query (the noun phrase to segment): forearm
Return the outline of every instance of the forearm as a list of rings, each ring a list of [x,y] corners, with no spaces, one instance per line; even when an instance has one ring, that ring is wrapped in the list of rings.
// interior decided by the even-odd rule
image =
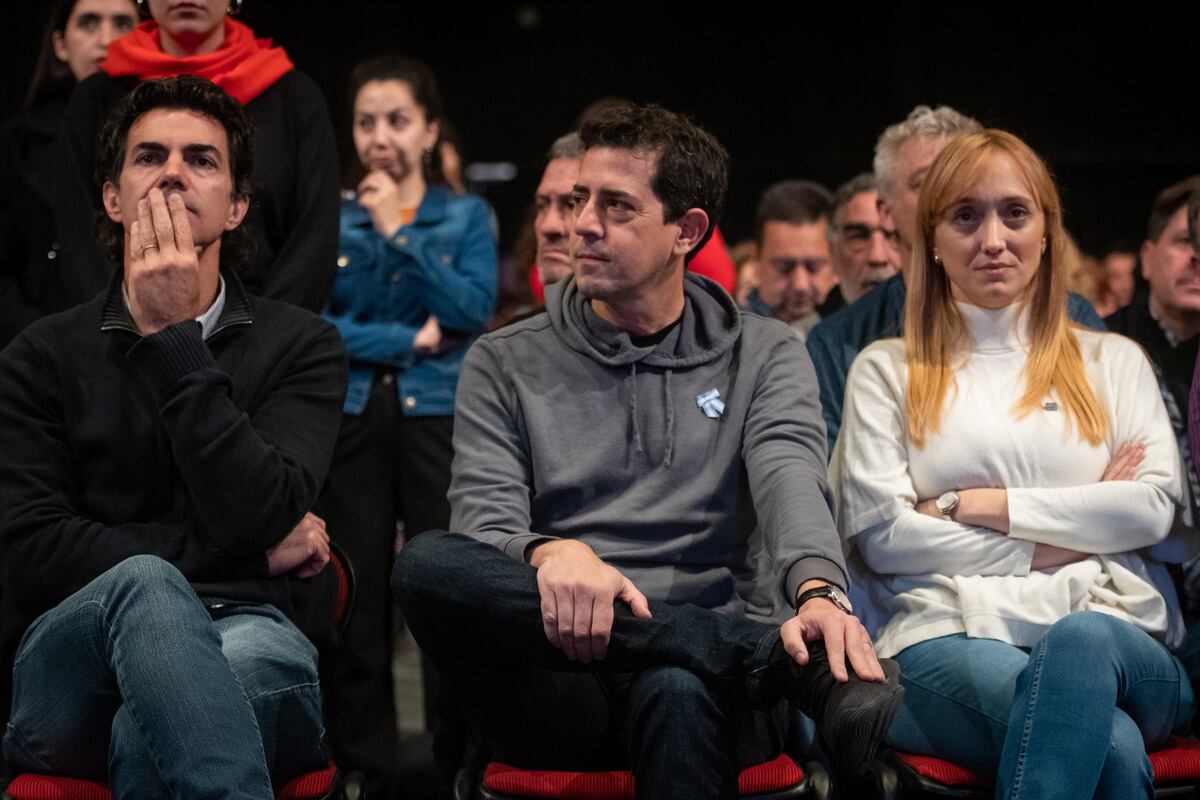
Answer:
[[[25,514],[6,516],[1,551],[6,591],[21,595],[30,608],[50,608],[123,560],[136,555],[155,555],[171,563],[189,579],[204,580],[219,576],[223,581],[266,575],[266,559],[264,554],[245,554],[236,557],[210,544],[191,521],[133,523],[105,525],[78,515],[62,498],[42,497],[35,508],[29,508]]]
[[[1157,544],[1166,536],[1170,529],[1174,505],[1166,493],[1155,485],[1138,481],[1108,481],[1101,483],[1055,489],[1008,489],[1009,534],[1011,538],[1037,542],[1094,554],[1105,554],[1123,552]]]
[[[498,548],[515,560],[525,561],[527,548],[546,536],[531,531],[532,464],[517,423],[519,411],[506,377],[508,371],[487,340],[478,340],[467,353],[461,368],[456,401],[454,431],[455,462],[448,496],[451,506],[451,529]]]
[[[800,585],[815,578],[845,589],[848,585],[840,541],[833,520],[831,500],[826,480],[827,462],[816,379],[803,344],[789,339],[776,344],[759,378],[753,410],[747,419],[743,435],[743,454],[758,520],[774,564],[782,571],[782,587],[789,603],[793,601]]]
[[[970,527],[959,522],[947,521],[908,509],[895,518],[880,523],[858,533],[854,540],[871,570],[882,575],[1025,575],[1030,571],[1035,543],[1009,538],[991,529]]]
[[[131,364],[149,380],[160,402],[159,413],[201,530],[215,546],[237,553],[261,553],[278,543],[311,508],[328,468],[340,420],[340,409],[345,387],[345,362],[334,332],[326,328],[317,336],[307,336],[287,354],[290,363],[275,365],[276,377],[259,406],[247,413],[233,404],[231,379],[217,364],[199,335],[198,325],[188,321],[141,340],[129,353]]]
[[[357,322],[346,316],[327,314],[326,318],[334,324],[342,338],[348,355],[351,360],[391,366],[403,370],[412,365],[415,356],[414,341],[418,327],[397,322]]]
[[[984,528],[1007,534],[1009,529],[1008,502],[1006,489],[1001,488],[978,488],[957,491],[959,502],[950,515],[952,520],[970,527]],[[937,509],[935,498],[918,503],[917,510],[931,516],[941,516],[941,512]]]

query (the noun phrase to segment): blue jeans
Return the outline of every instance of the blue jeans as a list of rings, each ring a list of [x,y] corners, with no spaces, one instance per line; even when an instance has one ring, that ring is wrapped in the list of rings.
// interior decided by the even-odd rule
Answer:
[[[109,780],[116,798],[272,798],[271,779],[282,781],[325,764],[314,646],[276,608],[266,605],[227,605],[207,609],[178,570],[159,557],[137,556],[118,564],[36,620],[23,637],[14,662],[13,706],[2,748],[9,762],[16,770]]]
[[[502,761],[521,767],[585,770],[632,769],[638,798],[736,798],[738,769],[777,756],[794,723],[785,704],[760,696],[753,676],[778,640],[778,628],[737,615],[719,614],[699,607],[651,602],[652,619],[636,619],[624,604],[618,603],[606,659],[586,664],[570,660],[548,642],[543,629],[536,571],[491,546],[457,534],[429,532],[411,539],[396,558],[391,585],[411,632]]]
[[[1153,796],[1153,778],[1146,752],[1162,745],[1174,728],[1189,721],[1192,703],[1191,687],[1181,666],[1162,644],[1127,622],[1095,611],[1069,615],[1053,625],[1029,652],[1003,642],[952,635],[911,645],[894,658],[901,666],[906,695],[889,732],[889,744],[902,751],[942,757],[982,774],[997,776],[996,798],[1129,798]]]

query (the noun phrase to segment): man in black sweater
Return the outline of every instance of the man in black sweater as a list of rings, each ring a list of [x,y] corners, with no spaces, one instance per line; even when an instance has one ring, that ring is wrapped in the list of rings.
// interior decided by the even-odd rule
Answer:
[[[239,104],[205,80],[183,77],[140,84],[115,110],[100,144],[104,208],[113,225],[103,238],[123,267],[104,292],[89,303],[32,325],[0,355],[0,650],[11,717],[3,745],[8,768],[110,780],[116,797],[226,796],[272,798],[271,785],[325,764],[314,644],[332,617],[328,538],[321,520],[309,513],[330,462],[346,382],[345,352],[333,327],[294,306],[250,297],[227,266],[238,249],[237,230],[248,208],[253,137]]]

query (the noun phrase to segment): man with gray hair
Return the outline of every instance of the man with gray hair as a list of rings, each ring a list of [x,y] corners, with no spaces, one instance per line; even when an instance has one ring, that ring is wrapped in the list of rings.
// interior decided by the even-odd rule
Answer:
[[[571,196],[585,149],[577,132],[571,132],[556,139],[547,153],[547,163],[536,192],[536,214],[534,226],[537,245],[535,267],[542,286],[550,285],[571,274],[569,239],[573,224]]]
[[[833,451],[839,430],[847,375],[852,362],[860,351],[876,340],[901,335],[906,294],[904,274],[911,260],[913,244],[917,234],[917,201],[926,173],[941,150],[955,137],[978,132],[983,129],[979,122],[947,106],[919,105],[910,112],[906,119],[885,129],[877,142],[874,163],[878,195],[877,202],[881,226],[896,232],[900,259],[899,272],[855,303],[824,320],[811,331],[806,343],[819,380],[822,412],[826,426],[829,452]],[[1089,302],[1072,293],[1069,298],[1069,314],[1074,321],[1102,331],[1104,325]]]
[[[861,173],[840,186],[834,194],[833,207],[826,229],[833,269],[838,277],[839,285],[833,290],[839,293],[845,304],[854,303],[875,287],[895,275],[899,268],[899,254],[894,243],[895,231],[881,223],[877,202],[877,184],[873,173]]]

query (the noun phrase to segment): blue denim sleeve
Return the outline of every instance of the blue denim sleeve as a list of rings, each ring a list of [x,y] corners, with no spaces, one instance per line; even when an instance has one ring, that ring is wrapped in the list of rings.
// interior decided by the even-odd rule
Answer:
[[[497,292],[497,246],[487,205],[477,197],[456,198],[466,216],[461,240],[449,264],[414,260],[411,267],[422,288],[422,299],[430,314],[436,317],[441,327],[466,332],[481,332],[494,312]]]
[[[398,322],[386,321],[374,321],[362,322],[353,320],[349,315],[333,315],[327,310],[324,316],[334,324],[342,338],[349,357],[356,362],[367,362],[404,370],[410,367],[414,361],[413,341],[419,327]]]

